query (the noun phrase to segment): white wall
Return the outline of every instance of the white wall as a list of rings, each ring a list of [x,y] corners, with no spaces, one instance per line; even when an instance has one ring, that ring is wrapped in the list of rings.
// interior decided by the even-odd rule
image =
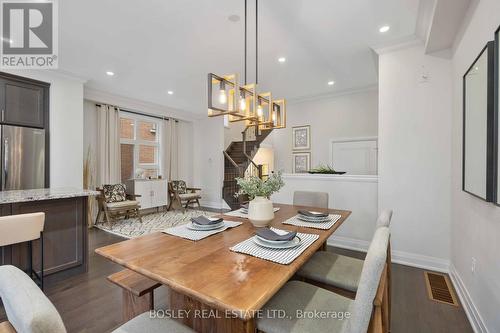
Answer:
[[[451,61],[444,59],[424,55],[423,45],[409,48],[379,55],[379,208],[392,208],[394,212],[393,221],[391,225],[393,250],[401,263],[407,260],[419,265],[432,267],[436,269],[447,270],[450,256],[450,210],[451,126],[450,122],[452,105]],[[421,77],[423,71],[431,78],[426,82],[422,82]]]
[[[50,148],[50,187],[54,188],[67,187],[71,187],[82,188],[83,176],[83,81],[51,71],[45,70],[8,70],[6,72],[50,83]]]
[[[226,150],[228,146],[234,141],[242,141],[242,133],[245,128],[245,122],[243,121],[239,121],[241,122],[237,122],[229,123],[229,127],[224,127],[224,147]]]
[[[498,312],[500,308],[500,208],[476,198],[462,191],[462,76],[488,41],[494,39],[494,32],[500,23],[500,0],[481,0],[472,14],[469,24],[463,27],[464,32],[460,41],[456,44],[455,53],[453,57],[453,85],[454,89],[452,123],[452,198],[451,207],[452,235],[451,239],[452,257],[452,265],[451,272],[470,297],[470,303],[466,305],[477,318],[473,321],[482,332],[500,332],[500,317]],[[472,258],[476,259],[475,274],[471,270],[471,265]]]
[[[376,89],[372,88],[364,91],[299,102],[292,102],[287,105],[287,128],[276,130],[263,142],[267,143],[272,139],[275,152],[275,168],[288,173],[292,172],[292,126],[311,125],[311,168],[321,164],[330,163],[330,140],[335,138],[358,137],[377,136],[378,96]]]
[[[285,185],[279,192],[273,195],[272,200],[279,203],[292,204],[294,191],[301,190],[327,192],[329,195],[329,207],[334,208],[348,210],[352,211],[352,214],[334,234],[329,240],[329,244],[337,246],[359,250],[366,250],[375,230],[378,209],[377,190],[377,176],[345,176],[323,175],[283,174]]]
[[[225,207],[222,197],[222,191],[224,172],[224,161],[223,157],[224,143],[224,130],[223,117],[218,117],[210,118],[206,117],[193,122],[193,130],[194,134],[193,141],[193,148],[194,180],[193,185],[203,189],[203,197],[200,203],[204,206],[215,208],[220,208]]]

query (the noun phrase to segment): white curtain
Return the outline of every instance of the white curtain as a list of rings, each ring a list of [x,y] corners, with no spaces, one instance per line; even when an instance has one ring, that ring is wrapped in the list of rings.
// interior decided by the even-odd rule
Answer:
[[[179,169],[179,158],[178,125],[178,121],[171,119],[167,119],[163,121],[162,141],[163,157],[163,165],[162,167],[165,178],[169,180],[177,180]]]
[[[121,168],[120,143],[120,124],[119,109],[113,106],[107,105],[97,105],[97,182],[98,186],[105,184],[116,184],[121,182]]]

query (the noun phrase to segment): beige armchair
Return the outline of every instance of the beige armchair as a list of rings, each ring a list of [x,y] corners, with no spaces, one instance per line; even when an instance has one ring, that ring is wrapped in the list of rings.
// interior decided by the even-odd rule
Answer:
[[[187,187],[185,181],[181,180],[176,180],[168,183],[169,203],[167,211],[172,208],[177,209],[187,209],[190,204],[197,203],[199,208],[201,206],[198,199],[201,199],[200,188],[195,188]]]
[[[137,217],[142,224],[142,220],[140,212],[140,203],[135,199],[141,195],[129,194],[125,193],[125,184],[116,184],[114,185],[103,185],[103,188],[96,188],[101,193],[97,197],[99,209],[95,224],[100,222],[101,215],[104,215],[105,221],[109,223],[120,217],[128,218],[131,216]]]

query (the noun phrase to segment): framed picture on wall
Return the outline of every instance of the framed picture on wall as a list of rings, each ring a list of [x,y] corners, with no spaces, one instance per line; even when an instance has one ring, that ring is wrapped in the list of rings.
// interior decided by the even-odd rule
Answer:
[[[494,175],[493,179],[494,183],[493,188],[494,202],[498,205],[500,205],[500,155],[499,151],[500,147],[500,121],[499,117],[500,113],[500,28],[499,26],[495,33],[494,62],[495,73],[494,74],[494,113],[495,117],[494,126],[494,136],[493,140],[494,152],[494,158],[493,156],[494,164],[493,169]]]
[[[311,166],[311,153],[309,152],[297,152],[293,153],[293,173],[306,173],[310,170]]]
[[[309,150],[311,147],[311,142],[310,126],[308,125],[306,126],[292,127],[292,137],[293,141],[292,146],[293,150]]]

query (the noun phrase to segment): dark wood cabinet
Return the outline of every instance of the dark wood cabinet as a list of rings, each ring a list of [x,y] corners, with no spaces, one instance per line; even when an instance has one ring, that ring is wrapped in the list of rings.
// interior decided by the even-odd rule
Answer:
[[[3,124],[41,128],[48,128],[49,92],[50,85],[47,83],[11,75],[10,74],[0,73],[0,122]]]
[[[48,275],[75,269],[79,271],[87,271],[87,238],[86,213],[87,197],[72,198],[25,202],[0,205],[0,214],[5,215],[39,212],[45,212],[44,239],[44,273]],[[21,268],[27,268],[28,253],[26,244],[19,244],[11,246],[0,247],[0,264],[11,264]],[[36,240],[33,244],[33,266],[37,271],[40,266],[40,243]]]

